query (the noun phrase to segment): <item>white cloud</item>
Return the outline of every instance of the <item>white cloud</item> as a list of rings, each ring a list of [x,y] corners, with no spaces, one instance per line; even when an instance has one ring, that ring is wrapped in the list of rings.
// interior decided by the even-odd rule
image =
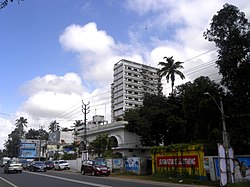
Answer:
[[[62,45],[66,50],[70,50],[79,52],[80,53],[84,51],[91,52],[95,54],[102,54],[109,53],[112,49],[112,47],[114,44],[113,38],[107,35],[105,31],[98,31],[97,28],[96,23],[91,22],[83,26],[83,27],[79,25],[74,24],[67,27],[64,32],[60,37],[60,41]]]
[[[21,105],[17,113],[18,116],[27,116],[31,127],[39,128],[39,124],[45,124],[48,126],[52,120],[58,120],[61,126],[71,127],[75,119],[84,119],[81,109],[82,105],[82,100],[86,103],[90,102],[90,112],[87,117],[91,121],[93,114],[104,115],[110,121],[110,86],[113,76],[113,68],[114,64],[123,58],[137,62],[144,63],[157,67],[158,62],[163,60],[164,55],[168,57],[173,56],[176,61],[185,61],[183,70],[187,75],[184,81],[177,78],[175,85],[194,79],[201,75],[209,75],[217,71],[215,64],[207,65],[210,60],[214,60],[217,57],[215,51],[200,56],[192,60],[186,61],[215,47],[214,44],[205,40],[202,33],[208,28],[212,17],[227,2],[214,0],[209,1],[205,0],[195,0],[191,1],[183,0],[178,1],[166,0],[127,0],[124,4],[126,10],[136,14],[141,18],[140,23],[136,22],[128,28],[127,32],[129,39],[126,43],[122,43],[108,33],[104,30],[98,29],[98,24],[93,22],[88,23],[84,25],[75,24],[69,25],[59,37],[60,44],[66,52],[73,52],[77,56],[80,63],[81,74],[71,73],[67,73],[62,76],[50,74],[35,78],[25,83],[22,87],[22,91],[28,95],[28,99]],[[249,19],[250,13],[250,4],[248,0],[236,1],[228,1],[234,4],[244,11]],[[7,127],[5,133],[0,133],[0,140],[6,136],[12,129],[10,121],[2,121],[5,119],[0,119]],[[171,88],[169,84],[164,83],[165,88]],[[193,71],[201,68],[201,71]]]
[[[10,132],[13,131],[15,127],[14,126],[15,123],[12,122],[14,121],[10,119],[0,118],[0,129],[1,127],[0,136],[0,149],[4,148],[3,147],[3,145],[8,138],[8,134],[12,133]]]
[[[81,78],[76,74],[74,73],[67,73],[63,76],[59,76],[52,74],[48,74],[43,77],[36,77],[33,79],[25,83],[21,88],[23,92],[29,95],[33,95],[39,92],[49,92],[60,93],[69,94],[73,93],[77,94],[81,94],[83,90]]]

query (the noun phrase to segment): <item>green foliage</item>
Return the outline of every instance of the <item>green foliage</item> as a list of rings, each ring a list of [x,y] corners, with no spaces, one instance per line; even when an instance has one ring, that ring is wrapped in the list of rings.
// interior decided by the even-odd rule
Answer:
[[[113,154],[112,147],[116,147],[118,144],[114,139],[107,134],[97,135],[96,139],[91,142],[90,143],[87,149],[88,149],[88,153],[93,156],[96,156],[100,158],[116,158],[116,154]]]
[[[167,60],[165,61],[167,62],[160,62],[157,64],[163,66],[158,72],[161,78],[165,76],[168,83],[170,78],[171,82],[171,83],[172,93],[173,93],[174,84],[175,80],[175,74],[180,76],[181,79],[183,79],[185,78],[184,74],[178,69],[182,69],[184,67],[180,64],[184,63],[179,61],[175,62],[174,61],[173,56],[171,57],[164,57],[163,59]]]
[[[9,157],[18,157],[18,153],[20,142],[20,133],[18,129],[16,128],[15,130],[11,132],[12,133],[8,135],[8,139],[9,140],[5,141],[5,145],[4,145],[6,149],[6,152]]]
[[[54,132],[59,131],[60,127],[58,122],[55,120],[51,122],[49,126],[49,132]]]
[[[60,154],[58,152],[55,152],[54,156],[53,154],[53,159],[56,160],[58,160],[60,158]]]
[[[28,122],[27,119],[23,118],[25,117],[19,117],[21,118],[17,119],[15,124],[16,126],[16,128],[19,132],[20,139],[24,134],[24,127],[27,127]]]
[[[207,29],[204,33],[205,38],[215,43],[218,48],[218,59],[215,63],[218,65],[219,71],[223,77],[221,82],[227,89],[227,97],[224,98],[226,119],[227,128],[230,134],[231,143],[235,148],[235,150],[247,155],[250,148],[250,142],[249,138],[250,128],[249,118],[250,114],[250,42],[250,24],[245,16],[245,14],[239,10],[235,5],[225,4],[221,10],[217,12],[217,14],[213,16],[212,21],[210,25],[210,29]]]
[[[99,157],[104,157],[106,151],[108,147],[108,138],[109,140],[108,134],[101,134],[103,135],[98,135],[96,139],[91,142],[90,143],[87,149],[88,149],[89,155],[90,153],[93,157],[93,155],[97,155]]]
[[[152,95],[146,94],[143,102],[143,106],[139,108],[130,110],[125,112],[124,119],[129,122],[126,126],[126,129],[131,132],[133,132],[140,136],[142,145],[149,146],[153,146],[157,145],[162,144],[178,143],[183,141],[182,136],[183,130],[182,126],[186,123],[180,118],[179,113],[175,110],[179,107],[173,103],[178,101],[173,100],[170,102],[166,97],[159,95]]]
[[[25,138],[28,139],[35,139],[48,140],[48,132],[44,131],[46,130],[41,129],[37,130],[33,129],[29,129],[29,131],[25,134]]]
[[[196,150],[203,150],[203,145],[201,144],[192,144],[194,145],[188,144],[170,144],[172,145],[164,146],[155,146],[150,148],[151,155],[152,154],[162,152],[177,152],[181,151]]]
[[[206,97],[203,93],[208,92],[214,95],[217,100],[221,94],[223,94],[219,88],[219,85],[212,81],[207,77],[200,77],[195,79],[193,83],[189,82],[185,84],[178,86],[170,96],[166,97],[159,95],[145,95],[142,107],[130,110],[125,112],[124,119],[129,122],[126,126],[127,130],[135,133],[140,136],[142,145],[149,146],[156,146],[163,145],[165,146],[173,144],[188,143],[194,144],[199,143],[206,145],[206,150],[212,153],[216,153],[217,147],[217,143],[221,141],[221,125],[220,112],[214,102],[210,97]]]

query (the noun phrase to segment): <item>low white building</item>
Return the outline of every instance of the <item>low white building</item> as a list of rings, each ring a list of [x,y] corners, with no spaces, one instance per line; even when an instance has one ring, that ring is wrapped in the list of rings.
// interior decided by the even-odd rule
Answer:
[[[126,130],[125,125],[129,122],[125,121],[119,121],[115,122],[103,125],[98,125],[90,126],[86,127],[86,133],[87,143],[91,142],[96,139],[97,136],[103,134],[108,134],[109,138],[112,139],[113,142],[117,142],[117,146],[112,148],[114,153],[123,157],[135,156],[142,157],[150,157],[149,148],[141,145],[140,138],[139,136]],[[85,132],[84,126],[82,127],[78,127],[81,131],[78,131],[78,136],[83,140],[84,140]]]

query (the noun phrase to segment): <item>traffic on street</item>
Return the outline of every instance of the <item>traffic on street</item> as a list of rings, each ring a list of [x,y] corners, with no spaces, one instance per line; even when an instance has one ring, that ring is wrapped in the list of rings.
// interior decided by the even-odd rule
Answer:
[[[81,175],[80,172],[65,170],[60,171],[50,170],[46,172],[32,172],[24,170],[22,173],[14,173],[8,174],[4,173],[3,168],[0,168],[0,186],[3,187],[35,187],[33,186],[40,187],[80,187],[129,187],[159,187],[174,186],[187,187],[191,187],[191,185],[166,183],[154,182],[140,180],[124,179],[114,177],[98,176],[85,175]]]

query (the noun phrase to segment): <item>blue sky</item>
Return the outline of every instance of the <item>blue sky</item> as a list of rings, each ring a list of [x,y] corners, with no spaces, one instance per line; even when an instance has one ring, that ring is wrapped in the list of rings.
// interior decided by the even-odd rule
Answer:
[[[3,148],[3,143],[14,128],[15,120],[21,116],[28,119],[28,128],[38,129],[40,125],[45,125],[46,130],[51,121],[57,120],[61,126],[68,127],[77,119],[84,119],[81,111],[82,99],[86,103],[90,101],[90,113],[87,120],[91,120],[93,114],[105,115],[106,120],[110,120],[110,85],[112,81],[113,65],[123,58],[157,67],[158,62],[162,60],[164,56],[173,56],[176,61],[184,61],[184,73],[187,78],[183,81],[177,79],[175,84],[179,84],[196,79],[200,75],[208,76],[212,79],[218,81],[218,71],[215,67],[216,53],[214,49],[214,44],[207,41],[203,38],[202,34],[209,26],[212,16],[227,2],[235,5],[245,12],[248,19],[250,18],[250,4],[248,0],[235,1],[201,0],[184,1],[156,0],[40,0],[34,1],[26,0],[19,3],[11,3],[5,8],[0,10],[0,49],[1,53],[0,96],[0,128],[4,129],[0,134],[0,149]],[[166,92],[171,86],[163,82]]]

